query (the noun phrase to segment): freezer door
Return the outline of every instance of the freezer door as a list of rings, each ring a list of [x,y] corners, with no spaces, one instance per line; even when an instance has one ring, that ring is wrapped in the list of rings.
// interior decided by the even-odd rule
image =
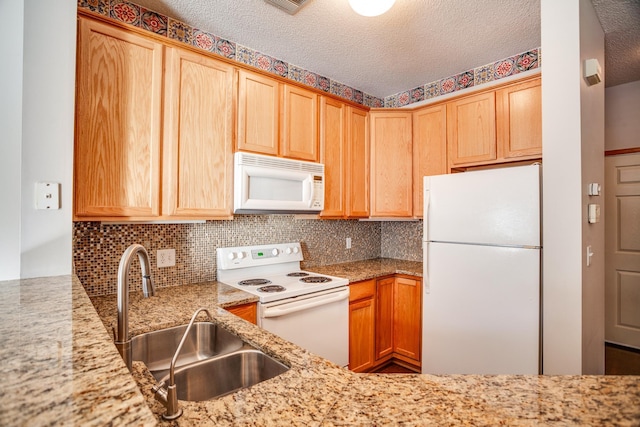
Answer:
[[[437,241],[482,243],[501,245],[519,245],[540,246],[540,166],[530,165],[426,177],[424,178],[425,222],[424,226],[425,240]]]
[[[539,369],[540,281],[540,250],[530,249],[435,243],[426,243],[428,257],[425,264],[425,282],[429,284],[423,296],[423,307],[422,372],[432,374],[538,374]]]

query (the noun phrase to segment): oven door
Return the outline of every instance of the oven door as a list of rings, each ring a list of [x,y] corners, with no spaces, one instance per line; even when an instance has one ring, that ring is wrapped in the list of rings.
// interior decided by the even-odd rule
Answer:
[[[340,366],[348,367],[348,307],[349,287],[342,287],[312,294],[264,304],[260,304],[258,324],[263,328],[315,354],[325,358]]]

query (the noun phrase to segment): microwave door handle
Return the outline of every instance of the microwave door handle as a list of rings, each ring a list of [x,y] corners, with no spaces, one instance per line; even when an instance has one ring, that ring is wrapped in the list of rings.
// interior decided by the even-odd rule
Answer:
[[[315,187],[312,179],[309,179],[308,182],[310,198],[309,199],[308,206],[310,209],[312,205],[314,200],[315,194]]]

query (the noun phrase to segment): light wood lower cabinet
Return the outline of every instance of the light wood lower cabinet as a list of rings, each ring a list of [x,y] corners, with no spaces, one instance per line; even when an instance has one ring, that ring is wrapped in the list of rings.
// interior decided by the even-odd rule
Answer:
[[[373,368],[375,361],[374,353],[375,339],[375,319],[376,315],[375,306],[375,295],[376,283],[374,279],[361,282],[350,284],[349,323],[349,369],[355,372],[365,372]]]
[[[392,360],[403,362],[415,368],[421,368],[421,322],[422,316],[421,283],[420,279],[402,275],[397,275],[380,279],[358,282],[350,284],[349,327],[349,369],[358,372],[367,372]]]
[[[377,362],[390,358],[393,352],[394,308],[394,287],[395,279],[393,277],[377,280],[376,289],[376,300],[377,304],[376,309],[376,350],[375,354]]]
[[[257,303],[249,303],[226,308],[226,310],[235,315],[251,323],[256,324],[257,322]]]
[[[402,360],[412,363],[421,361],[421,331],[422,321],[421,281],[404,277],[396,277],[394,285],[393,316],[393,351],[396,357]]]

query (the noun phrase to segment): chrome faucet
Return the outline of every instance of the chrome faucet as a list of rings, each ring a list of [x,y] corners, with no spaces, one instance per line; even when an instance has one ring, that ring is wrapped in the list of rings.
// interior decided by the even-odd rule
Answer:
[[[199,313],[203,311],[212,319],[210,312],[205,308],[199,308],[194,313],[187,327],[171,360],[169,374],[169,385],[163,381],[152,387],[156,401],[157,400],[165,406],[166,411],[161,417],[166,420],[174,420],[181,416],[183,412],[178,403],[177,392],[175,381],[175,365],[179,355],[193,325]]]
[[[137,244],[133,244],[126,249],[120,260],[118,272],[117,293],[117,327],[114,338],[115,344],[130,372],[132,368],[132,356],[131,339],[129,336],[129,324],[128,320],[129,302],[129,292],[128,281],[130,267],[133,257],[137,254],[141,265],[143,294],[145,298],[151,296],[155,296],[155,288],[151,279],[150,272],[150,265],[148,253],[142,245]]]

